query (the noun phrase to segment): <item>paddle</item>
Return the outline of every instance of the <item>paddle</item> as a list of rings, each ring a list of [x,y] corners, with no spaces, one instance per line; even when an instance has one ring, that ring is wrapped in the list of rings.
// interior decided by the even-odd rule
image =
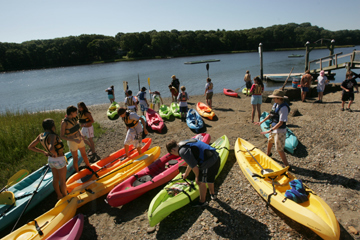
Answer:
[[[9,187],[13,185],[21,180],[29,174],[28,170],[23,169],[21,170],[20,170],[16,173],[7,181],[7,185],[0,190],[0,193],[7,189]]]
[[[237,92],[243,88],[246,84],[245,84],[239,88],[235,89],[234,92]]]
[[[291,74],[294,68],[293,66],[286,80],[285,81],[285,82],[281,90],[284,91],[284,89]]]
[[[140,92],[140,84],[139,73],[138,75],[138,86]]]
[[[113,163],[118,160],[120,160],[120,162],[127,158],[126,155],[127,154],[124,154],[122,155],[118,158],[117,158],[114,160],[108,163],[96,171],[95,171],[90,174],[83,177],[75,182],[73,183],[82,183],[86,182],[92,178],[94,174],[95,175],[98,172],[106,168]],[[137,148],[133,148],[133,149],[129,151],[129,153],[135,150]]]
[[[150,100],[151,104],[150,102],[150,108],[153,109],[153,106],[151,94],[150,95]],[[151,93],[150,84],[150,76],[148,79],[149,90]]]
[[[32,193],[31,197],[27,203],[27,204],[20,215],[12,229],[11,232],[13,232],[20,219],[26,210],[30,203],[33,198],[37,192],[37,191],[41,184],[47,173],[50,168],[50,167],[47,163],[42,170],[46,169],[46,170],[42,178],[37,186],[37,187],[33,193]]]
[[[273,172],[273,170],[271,169],[264,169],[261,165],[255,158],[247,148],[246,146],[241,143],[241,144],[247,151],[252,157],[259,166],[260,166],[261,170],[261,174],[263,175],[267,173]]]
[[[209,78],[209,63],[206,64],[207,74]]]
[[[123,87],[125,93],[127,90],[128,82],[127,81],[123,81]]]

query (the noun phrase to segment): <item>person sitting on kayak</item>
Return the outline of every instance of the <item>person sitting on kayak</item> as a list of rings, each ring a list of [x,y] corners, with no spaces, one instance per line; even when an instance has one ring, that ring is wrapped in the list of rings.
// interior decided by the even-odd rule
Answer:
[[[141,152],[142,153],[141,149],[142,145],[142,132],[144,132],[147,136],[148,132],[146,128],[141,126],[146,126],[146,124],[143,118],[141,118],[134,112],[127,111],[127,109],[121,106],[118,110],[118,114],[123,120],[127,128],[127,132],[126,137],[124,143],[125,153],[128,158],[129,154],[129,145],[133,145],[137,150],[140,156]],[[142,125],[138,123],[141,121]]]
[[[275,142],[275,147],[279,154],[285,166],[289,166],[284,150],[286,137],[286,124],[290,110],[289,105],[285,101],[286,96],[284,91],[277,89],[275,89],[272,95],[268,96],[270,98],[274,98],[274,102],[275,102],[269,115],[260,122],[255,122],[254,125],[260,125],[267,120],[271,119],[272,121],[270,130],[260,133],[263,134],[268,134],[269,132],[267,151],[267,155],[271,157],[271,148]]]
[[[155,112],[155,105],[158,104],[158,108],[160,109],[160,102],[161,100],[161,105],[163,105],[163,101],[161,97],[161,95],[159,91],[157,91],[151,92],[149,89],[149,94],[153,94],[152,102],[153,104],[153,109]]]
[[[168,86],[172,96],[172,102],[176,102],[176,99],[178,95],[178,90],[174,87],[171,85]]]
[[[127,93],[127,97],[125,97],[125,105],[129,111],[136,112],[137,112],[137,101],[133,95],[132,97],[132,92],[131,90],[127,90],[126,93]]]
[[[147,88],[146,87],[142,87],[141,91],[137,94],[137,95],[142,113],[144,116],[144,112],[148,110],[149,105],[146,98],[146,92]]]
[[[176,156],[180,156],[188,165],[185,172],[182,176],[183,179],[186,179],[192,169],[196,177],[195,180],[199,187],[200,197],[199,202],[193,206],[197,207],[203,207],[208,205],[208,202],[206,202],[207,185],[208,185],[211,198],[213,200],[217,199],[214,188],[214,181],[220,167],[220,159],[219,155],[216,151],[216,149],[212,147],[207,144],[202,142],[195,139],[190,139],[177,143],[174,139],[166,144],[167,151],[171,154]]]
[[[179,103],[180,112],[181,116],[181,120],[182,122],[186,122],[186,116],[188,109],[187,100],[189,100],[189,98],[187,92],[184,91],[186,90],[185,86],[181,86],[181,92],[177,97],[177,99]]]
[[[76,171],[77,172],[79,172],[78,161],[78,150],[80,151],[81,155],[84,160],[85,164],[90,168],[90,164],[86,153],[84,140],[85,138],[80,131],[80,126],[78,122],[77,113],[77,108],[74,106],[69,106],[67,109],[67,116],[62,120],[61,125],[61,130],[60,137],[64,140],[66,140],[73,157],[73,164]]]
[[[48,118],[43,121],[42,126],[44,130],[44,133],[39,134],[36,139],[32,141],[28,147],[29,150],[36,152],[41,153],[48,157],[48,163],[53,175],[53,186],[55,191],[57,195],[58,200],[66,196],[67,195],[66,186],[66,176],[67,170],[66,165],[66,161],[64,153],[64,146],[59,136],[55,132],[55,124],[53,119]],[[45,150],[41,150],[35,146],[40,142]]]
[[[206,96],[206,100],[207,104],[210,108],[212,108],[212,104],[213,90],[213,83],[212,83],[210,78],[208,77],[206,80],[207,82],[205,86],[205,91],[204,95]]]
[[[78,114],[79,122],[82,128],[81,131],[82,135],[86,137],[88,139],[84,139],[85,143],[90,147],[90,150],[89,155],[96,155],[95,147],[93,139],[94,137],[94,130],[93,126],[94,120],[91,113],[88,109],[84,102],[79,102],[78,105]]]

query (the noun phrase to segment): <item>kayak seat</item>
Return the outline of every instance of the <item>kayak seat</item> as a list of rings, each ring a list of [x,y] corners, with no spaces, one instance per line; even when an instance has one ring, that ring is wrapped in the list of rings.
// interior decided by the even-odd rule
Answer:
[[[136,174],[135,176],[137,179],[133,182],[132,186],[133,184],[133,187],[136,187],[140,185],[149,181],[152,181],[153,183],[152,178],[154,178],[150,175],[145,175],[141,177],[138,178]]]
[[[276,179],[277,177],[281,177],[282,175],[288,171],[289,167],[289,166],[286,167],[277,171],[272,172],[264,174],[263,173],[264,178],[269,178]]]

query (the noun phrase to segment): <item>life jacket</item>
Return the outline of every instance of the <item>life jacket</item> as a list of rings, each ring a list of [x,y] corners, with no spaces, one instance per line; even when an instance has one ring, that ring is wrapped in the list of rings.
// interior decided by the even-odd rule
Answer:
[[[195,158],[198,162],[199,166],[200,165],[204,162],[205,158],[205,155],[207,158],[213,155],[212,151],[215,151],[216,149],[207,144],[192,138],[193,139],[190,139],[179,142],[179,150],[186,145],[190,147]]]
[[[84,111],[80,111],[78,116],[79,118],[79,123],[83,123],[81,124],[87,123],[91,121],[90,118],[89,119],[86,115],[85,117],[85,113]]]
[[[261,95],[262,91],[262,87],[261,86],[256,84],[253,92],[254,95]]]
[[[133,101],[133,96],[129,96],[128,98],[127,96],[126,104],[129,106],[134,106],[135,104],[134,99]]]
[[[187,100],[187,93],[186,92],[182,92],[179,99],[180,99],[181,102],[186,102]]]
[[[132,120],[128,117],[130,116],[130,111],[126,111],[125,117],[123,117],[123,120],[126,126],[130,128],[134,127],[138,124],[139,120]]]
[[[178,90],[174,87],[172,86],[170,90],[174,96],[177,96],[178,94]]]
[[[78,119],[76,118],[71,119],[65,118],[64,119],[65,124],[66,122],[65,134],[68,135],[72,135],[74,133],[78,132],[79,128],[80,130],[80,124],[79,126]],[[70,127],[67,126],[71,125],[70,126]]]
[[[145,96],[146,92],[140,92],[138,95],[140,100],[145,100]]]
[[[58,156],[62,156],[64,151],[64,147],[63,143],[57,134],[46,132],[44,132],[44,133],[40,135],[40,142],[44,148],[48,153],[52,154],[50,151],[48,142],[47,140],[50,135],[53,134],[56,136],[55,139],[54,146],[55,150],[58,155]]]
[[[275,103],[273,106],[271,111],[270,112],[271,126],[274,127],[279,121],[279,116],[280,118],[279,111],[280,109],[285,106],[288,108],[288,112],[290,112],[290,108],[288,104],[285,102],[279,105]],[[279,127],[281,129],[286,128],[286,122],[282,122],[284,123]]]

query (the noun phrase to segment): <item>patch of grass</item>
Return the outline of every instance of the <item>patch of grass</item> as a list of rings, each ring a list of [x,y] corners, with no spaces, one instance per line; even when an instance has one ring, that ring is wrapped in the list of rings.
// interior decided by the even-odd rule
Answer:
[[[13,113],[7,111],[6,113],[0,114],[0,154],[1,158],[0,165],[0,187],[5,186],[9,178],[21,169],[26,169],[31,173],[47,163],[47,157],[41,154],[30,151],[27,147],[39,134],[43,132],[42,123],[44,119],[51,118],[55,121],[56,133],[59,134],[61,122],[65,115],[65,112],[61,111],[51,111],[32,113],[26,111]],[[97,138],[105,132],[98,123],[94,123],[95,138]],[[66,141],[64,141],[64,151],[67,152],[69,151]],[[40,144],[36,147],[43,148]]]

